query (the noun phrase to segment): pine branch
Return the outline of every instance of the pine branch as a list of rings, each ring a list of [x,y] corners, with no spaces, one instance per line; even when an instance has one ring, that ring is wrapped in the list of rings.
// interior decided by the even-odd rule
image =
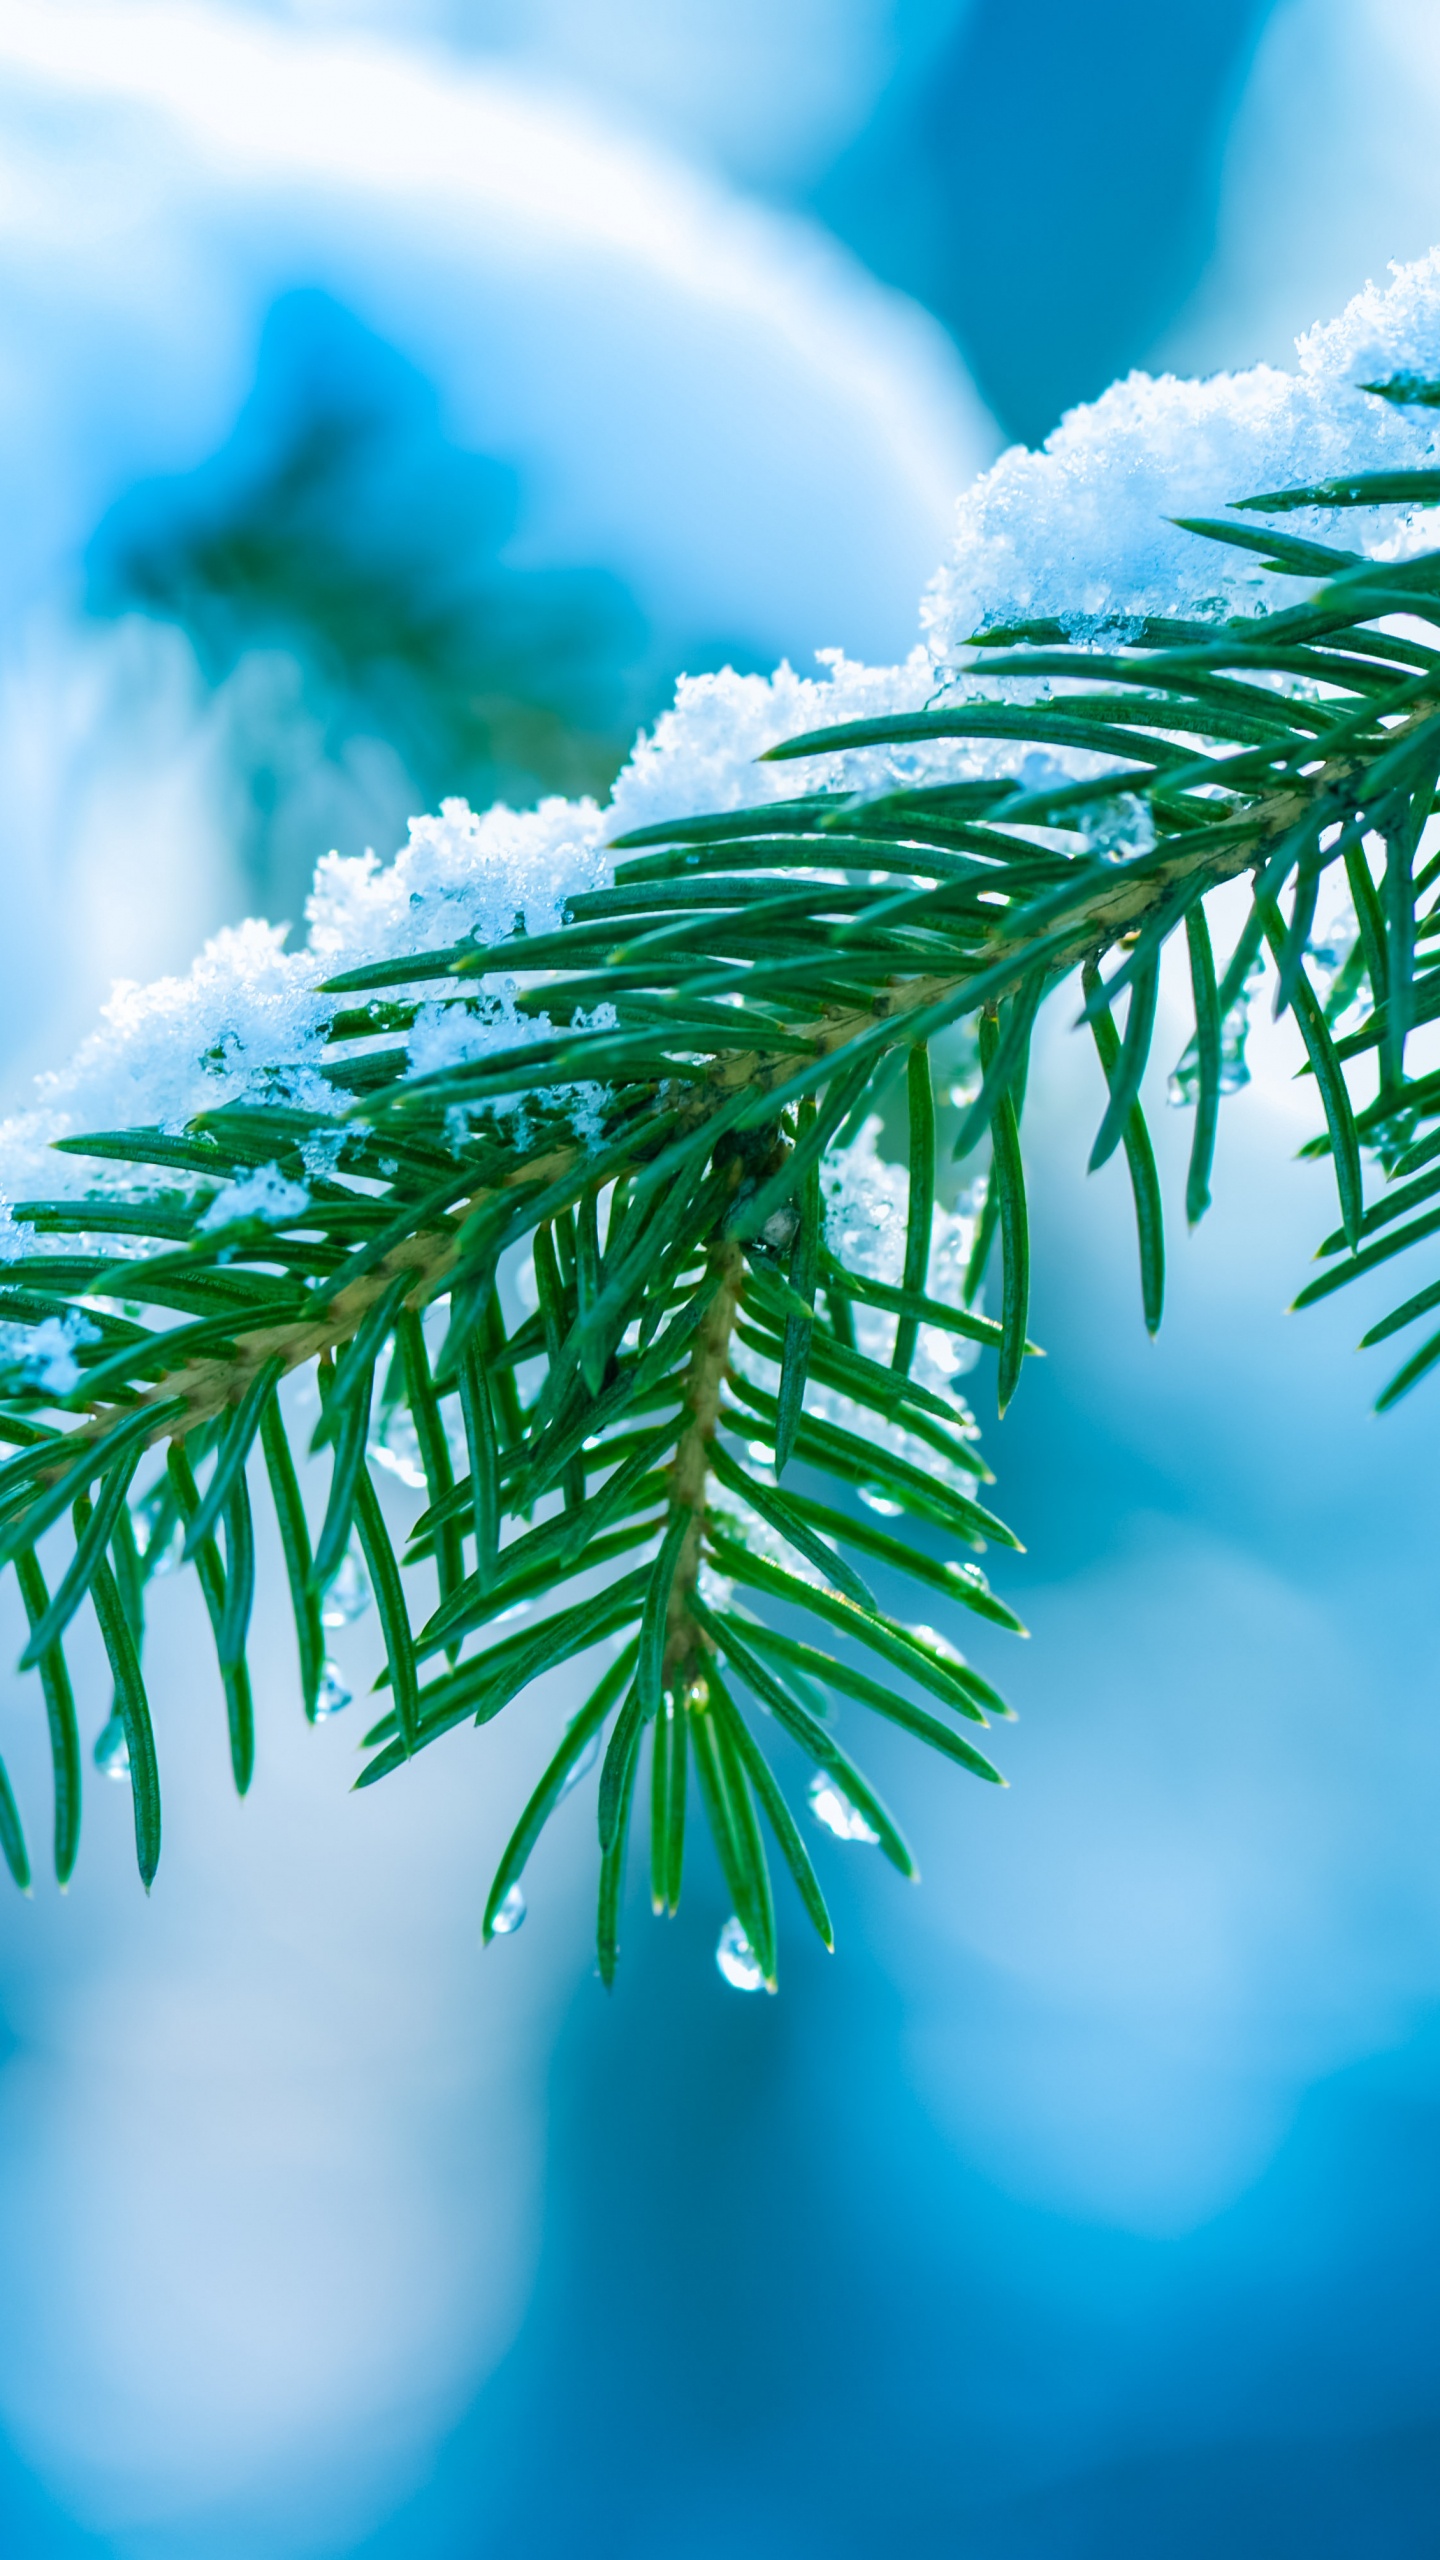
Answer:
[[[629,1824],[645,1776],[653,1905],[678,1907],[692,1798],[703,1810],[732,1907],[724,1955],[733,1978],[774,1988],[779,1960],[767,1837],[824,1943],[833,1935],[821,1885],[784,1790],[789,1755],[809,1763],[821,1818],[914,1870],[901,1834],[830,1720],[877,1714],[969,1776],[998,1776],[969,1735],[1006,1711],[993,1685],[907,1610],[906,1586],[1008,1630],[1019,1623],[976,1566],[935,1549],[1018,1543],[978,1493],[988,1476],[955,1362],[994,1351],[1002,1412],[1027,1359],[1029,1241],[1020,1121],[1039,1006],[1074,977],[1106,1086],[1091,1165],[1123,1146],[1134,1196],[1145,1323],[1162,1315],[1164,1220],[1142,1095],[1164,950],[1181,933],[1196,1032],[1175,1084],[1198,1108],[1186,1214],[1208,1206],[1221,1095],[1241,1077],[1248,986],[1263,967],[1297,1026],[1336,1176],[1339,1223],[1302,1305],[1440,1233],[1440,1077],[1408,1074],[1407,1042],[1440,1012],[1438,865],[1424,856],[1440,761],[1440,634],[1440,552],[1387,563],[1269,531],[1196,521],[1196,539],[1257,547],[1278,573],[1323,581],[1307,603],[1227,625],[1156,625],[1101,651],[1048,624],[988,637],[960,702],[811,732],[770,751],[776,763],[955,742],[1049,756],[1044,788],[1000,776],[799,796],[619,837],[610,882],[575,894],[555,928],[401,954],[332,977],[322,1075],[338,1105],[232,1104],[175,1129],[112,1130],[63,1142],[106,1178],[85,1197],[16,1205],[33,1238],[0,1278],[10,1366],[0,1383],[0,1562],[16,1565],[53,1748],[56,1873],[68,1875],[78,1839],[80,1762],[64,1642],[82,1607],[99,1616],[135,1785],[137,1849],[147,1885],[160,1850],[159,1769],[141,1666],[144,1578],[176,1522],[208,1603],[236,1785],[249,1784],[254,1742],[244,1648],[255,1585],[251,1498],[265,1485],[278,1517],[307,1715],[326,1687],[319,1603],[359,1541],[387,1654],[361,1785],[387,1782],[466,1721],[484,1725],[553,1668],[589,1660],[588,1699],[538,1771],[486,1904],[486,1936],[516,1924],[529,1856],[593,1750],[601,1761],[599,1957],[607,1981],[618,1957]],[[847,1238],[845,1201],[874,1111],[903,1078],[908,1144],[894,1263],[882,1270]],[[936,1085],[960,1042],[980,1061],[957,1145],[989,1148],[989,1198],[978,1225],[938,1206]],[[286,1381],[314,1364],[322,1394],[311,1454],[330,1469],[323,1517],[312,1520]],[[1333,872],[1355,903],[1355,940],[1325,985],[1311,946],[1319,894]],[[403,1424],[425,1505],[400,1542],[373,1473]],[[1363,476],[1246,503],[1276,512],[1376,502]],[[1218,960],[1205,900],[1248,874],[1251,904],[1230,953]],[[0,1772],[0,1846],[18,1883],[30,1876],[19,1810]],[[1378,1342],[1435,1310],[1440,1288],[1423,1285],[1369,1333]],[[1004,1277],[999,1319],[972,1306],[997,1225]],[[1440,1361],[1437,1334],[1391,1380],[1389,1403]],[[440,1063],[421,1073],[411,1053],[422,1019]],[[1395,1188],[1366,1203],[1366,1160]]]

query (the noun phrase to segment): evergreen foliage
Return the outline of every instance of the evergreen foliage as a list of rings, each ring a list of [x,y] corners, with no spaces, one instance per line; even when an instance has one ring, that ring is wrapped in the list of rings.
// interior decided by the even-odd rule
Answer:
[[[1022,1113],[1037,1009],[1069,979],[1110,1087],[1089,1164],[1124,1149],[1134,1198],[1144,1322],[1161,1322],[1165,1250],[1159,1186],[1141,1099],[1164,945],[1182,935],[1196,1029],[1177,1074],[1196,1105],[1186,1213],[1201,1218],[1246,988],[1263,954],[1303,1043],[1338,1212],[1303,1307],[1440,1232],[1440,1073],[1409,1071],[1407,1040],[1440,1013],[1440,856],[1420,856],[1440,777],[1440,550],[1383,560],[1286,531],[1292,511],[1440,502],[1440,469],[1273,490],[1188,531],[1313,585],[1305,602],[1218,623],[1151,618],[1086,642],[1049,620],[981,635],[985,695],[794,737],[772,751],[803,786],[778,804],[641,828],[619,841],[613,884],[573,897],[559,929],[404,955],[332,977],[325,1078],[347,1101],[342,1154],[324,1111],[255,1103],[62,1143],[130,1172],[122,1188],[16,1206],[45,1247],[7,1265],[0,1299],[13,1359],[0,1416],[0,1561],[15,1563],[54,1752],[56,1873],[68,1876],[78,1841],[80,1756],[65,1637],[88,1602],[109,1655],[146,1886],[160,1856],[160,1781],[141,1664],[146,1582],[179,1537],[211,1617],[236,1785],[248,1786],[255,1746],[245,1644],[255,1596],[254,1494],[268,1486],[284,1554],[307,1715],[326,1679],[320,1601],[358,1540],[375,1593],[387,1660],[360,1786],[388,1779],[463,1723],[486,1724],[554,1667],[593,1654],[598,1673],[516,1823],[485,1909],[496,1929],[550,1812],[599,1751],[599,1966],[614,1975],[627,1847],[643,1782],[654,1907],[677,1907],[689,1819],[704,1813],[753,1974],[777,1980],[771,1849],[827,1945],[825,1896],[768,1748],[776,1728],[902,1873],[914,1872],[902,1833],[839,1738],[831,1702],[887,1720],[976,1778],[998,1776],[976,1737],[1004,1705],[948,1640],[883,1608],[866,1578],[877,1568],[1004,1629],[1019,1624],[976,1565],[932,1550],[1009,1548],[967,1407],[917,1374],[919,1345],[940,1338],[993,1350],[1002,1412],[1031,1352]],[[804,789],[807,758],[962,736],[1083,752],[1108,766],[1037,790],[1003,778],[861,791]],[[826,1170],[873,1109],[904,1104],[909,1219],[899,1284],[866,1273],[825,1218]],[[989,1145],[989,1188],[963,1289],[932,1287],[937,1063],[974,1038],[955,1156]],[[512,975],[516,1015],[577,1024],[413,1073],[406,1040],[422,1006],[461,1021],[495,970]],[[371,1451],[407,1424],[426,1499],[401,1558],[371,1473]],[[308,1519],[285,1379],[313,1364],[330,1482],[322,1518]],[[1327,874],[1343,874],[1357,921],[1353,951],[1323,970],[1311,950],[1318,897]],[[1233,949],[1215,954],[1206,897],[1247,876],[1250,903]],[[1365,1340],[1388,1341],[1440,1310],[1437,1282],[1414,1286]],[[1408,1354],[1379,1397],[1387,1407],[1440,1362],[1440,1331]],[[0,1772],[0,1845],[19,1884],[30,1874],[18,1811]],[[1434,403],[1437,386],[1409,377],[1372,386],[1387,402]],[[976,1306],[990,1257],[999,1256],[999,1316]],[[429,1613],[413,1604],[416,1565],[434,1578]]]

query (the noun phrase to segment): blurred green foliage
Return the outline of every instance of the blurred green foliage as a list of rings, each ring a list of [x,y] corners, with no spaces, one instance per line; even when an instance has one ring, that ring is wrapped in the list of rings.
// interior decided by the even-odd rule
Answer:
[[[245,800],[244,856],[253,890],[264,899],[304,892],[323,813],[348,851],[373,836],[388,852],[412,810],[453,794],[525,805],[548,792],[604,791],[643,719],[665,696],[672,671],[657,669],[645,621],[620,579],[601,568],[522,566],[510,556],[521,508],[517,472],[446,439],[433,385],[325,294],[306,290],[282,298],[261,334],[255,386],[223,448],[191,471],[139,484],[109,511],[87,552],[87,604],[102,616],[138,611],[181,626],[219,699]]]

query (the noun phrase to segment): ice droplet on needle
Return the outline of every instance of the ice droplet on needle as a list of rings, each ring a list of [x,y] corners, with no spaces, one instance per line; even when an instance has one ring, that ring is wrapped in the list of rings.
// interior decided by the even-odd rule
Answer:
[[[828,1771],[818,1769],[810,1779],[808,1799],[812,1816],[837,1839],[875,1845],[879,1836],[862,1813],[851,1801]]]
[[[562,1797],[570,1792],[593,1768],[599,1756],[602,1736],[598,1731],[590,1737],[565,1774],[560,1791]]]
[[[749,1993],[764,1988],[764,1972],[737,1917],[732,1916],[724,1922],[716,1948],[716,1964],[725,1980],[735,1989]]]
[[[127,1782],[131,1773],[130,1756],[123,1721],[117,1713],[110,1717],[97,1739],[93,1751],[94,1763],[98,1770],[116,1782]]]
[[[359,1618],[371,1605],[371,1587],[362,1560],[352,1547],[346,1554],[325,1592],[321,1608],[322,1623],[328,1627],[336,1627],[350,1623]]]
[[[352,1702],[353,1693],[345,1684],[336,1662],[327,1658],[324,1663],[317,1693],[314,1719],[316,1723],[324,1722],[340,1712]]]

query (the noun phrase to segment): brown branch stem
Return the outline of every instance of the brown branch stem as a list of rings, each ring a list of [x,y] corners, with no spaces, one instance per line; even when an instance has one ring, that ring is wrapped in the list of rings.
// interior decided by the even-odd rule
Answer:
[[[671,1461],[669,1493],[670,1510],[689,1512],[689,1521],[669,1595],[663,1678],[664,1686],[685,1693],[702,1644],[688,1606],[700,1569],[712,1449],[744,1271],[743,1247],[727,1237],[712,1248],[709,1267],[717,1285],[692,1349],[684,1396],[691,1416]]]

